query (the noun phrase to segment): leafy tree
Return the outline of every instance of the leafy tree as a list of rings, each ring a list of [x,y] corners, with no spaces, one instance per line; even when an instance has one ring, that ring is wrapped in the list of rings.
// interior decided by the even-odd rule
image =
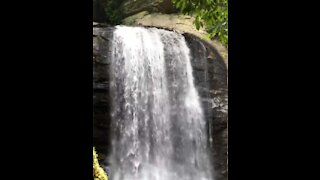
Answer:
[[[205,26],[206,30],[209,34],[209,38],[218,38],[223,44],[227,46],[228,42],[228,0],[172,0],[176,7],[181,10],[183,14],[192,15],[196,16],[194,22],[197,29],[199,30],[199,28]]]

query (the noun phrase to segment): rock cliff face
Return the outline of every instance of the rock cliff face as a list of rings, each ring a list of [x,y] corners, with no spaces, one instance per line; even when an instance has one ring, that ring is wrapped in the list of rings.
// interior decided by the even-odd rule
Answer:
[[[109,78],[108,74],[110,62],[109,61],[108,56],[110,53],[109,47],[112,36],[113,28],[93,28],[93,106],[94,110],[93,119],[93,143],[96,148],[97,152],[99,153],[99,157],[103,160],[105,155],[109,152],[110,148],[108,147],[109,143],[109,139],[110,117],[110,108],[109,85]]]
[[[140,12],[145,11],[157,13],[162,13],[166,14],[177,13],[178,11],[174,6],[171,0],[116,0],[119,5],[119,7],[114,7],[119,10],[117,14],[115,14],[124,18],[131,16]],[[107,19],[106,18],[106,13],[107,15],[106,9],[108,5],[112,1],[116,1],[114,0],[93,0],[93,20],[96,22],[102,22]]]
[[[197,36],[189,33],[184,33],[186,40],[191,51],[192,56],[191,60],[196,87],[202,99],[202,102],[206,118],[210,125],[209,130],[212,136],[212,145],[214,150],[213,155],[215,160],[216,180],[227,180],[227,174],[227,96],[228,92],[227,85],[227,69],[226,60],[221,56],[221,52],[216,48],[207,42],[201,39]],[[109,27],[105,28],[93,28],[93,62],[94,66],[93,73],[93,84],[94,92],[93,96],[94,104],[94,123],[93,121],[94,130],[93,141],[101,159],[101,163],[105,163],[104,158],[110,149],[109,144],[108,133],[110,126],[110,109],[109,84],[109,78],[108,74],[110,66],[110,49],[112,37],[113,27]]]
[[[227,82],[228,68],[228,53],[226,48],[218,41],[211,41],[206,38],[208,34],[202,29],[196,31],[192,17],[180,15],[169,0],[123,0],[118,8],[123,18],[122,24],[132,26],[156,27],[178,32],[184,34],[192,55],[192,60],[193,72],[197,89],[202,98],[202,102],[207,120],[210,124],[209,130],[212,136],[213,156],[215,160],[216,180],[227,180],[227,174],[228,170],[227,166],[228,138],[227,122],[228,118],[228,87]],[[109,152],[110,148],[109,145],[110,111],[109,82],[109,78],[108,74],[110,66],[110,61],[109,56],[112,37],[113,27],[102,27],[98,24],[94,24],[93,33],[93,86],[94,90],[93,99],[94,104],[93,131],[93,142],[98,152],[101,163],[106,164],[105,157]],[[93,0],[93,21],[104,22],[105,18],[105,10],[106,2],[111,0]]]
[[[130,0],[124,0],[124,1],[121,5],[121,9],[123,13],[124,17],[127,17],[138,13],[143,11],[154,12],[159,12],[168,14],[172,13],[177,12],[171,0],[134,0],[136,1]]]
[[[150,13],[147,11],[143,11],[128,17],[123,20],[122,24],[132,26],[156,27],[157,27],[181,33],[187,33],[192,34],[197,37],[210,46],[214,48],[219,51],[219,53],[222,57],[226,65],[228,64],[227,59],[228,61],[228,56],[227,49],[219,42],[215,40],[213,41],[208,39],[208,33],[202,28],[199,30],[196,29],[194,23],[193,25],[194,19],[193,17],[177,14],[170,14],[154,13]]]
[[[227,180],[227,161],[228,133],[227,129],[228,107],[228,98],[227,75],[227,67],[219,51],[209,44],[192,34],[185,33],[184,35],[192,54],[191,62],[193,67],[194,81],[198,91],[202,99],[202,103],[206,118],[210,125],[209,131],[212,138],[212,146],[214,150],[213,154],[216,173],[216,180]]]

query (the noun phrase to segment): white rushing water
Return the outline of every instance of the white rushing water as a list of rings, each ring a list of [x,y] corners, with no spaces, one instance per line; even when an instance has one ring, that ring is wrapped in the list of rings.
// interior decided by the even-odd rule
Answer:
[[[192,67],[190,61],[190,52],[183,36],[174,32],[153,28],[117,26],[113,34],[111,71],[112,113],[112,152],[110,157],[111,165],[110,179],[115,180],[213,180],[211,159],[209,155],[206,125],[198,93],[193,82]]]

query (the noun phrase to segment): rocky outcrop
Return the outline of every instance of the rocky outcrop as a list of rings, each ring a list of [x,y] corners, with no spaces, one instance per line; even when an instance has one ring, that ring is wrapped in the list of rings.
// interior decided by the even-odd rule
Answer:
[[[156,13],[154,12],[169,14],[178,12],[178,11],[175,7],[172,2],[172,0],[93,0],[93,21],[99,22],[101,23],[105,22],[109,23],[107,15],[108,15],[107,9],[115,10],[115,12],[111,12],[112,16],[116,16],[120,18],[125,18],[133,15],[143,11],[147,11],[150,13]],[[109,14],[110,16],[110,11]]]
[[[227,124],[228,120],[228,76],[228,51],[220,42],[208,39],[208,34],[204,29],[196,30],[193,17],[175,14],[177,11],[170,0],[121,0],[122,2],[117,9],[121,12],[122,24],[133,26],[156,27],[178,32],[184,34],[192,55],[192,60],[193,72],[197,89],[202,99],[202,104],[209,126],[209,130],[212,137],[211,141],[213,152],[216,180],[227,180],[228,136]],[[109,147],[110,114],[109,77],[108,73],[109,67],[110,42],[112,38],[113,27],[104,27],[100,24],[94,24],[93,33],[93,86],[94,90],[93,99],[94,106],[93,137],[93,143],[99,155],[100,161],[103,166],[106,163],[105,158],[111,148]],[[106,22],[106,5],[108,0],[93,0],[93,21]]]
[[[191,61],[193,69],[194,82],[199,93],[202,99],[202,105],[206,118],[209,123],[209,133],[212,135],[210,141],[213,153],[216,180],[227,180],[227,162],[228,140],[227,120],[228,118],[228,98],[227,75],[227,67],[225,61],[218,50],[210,44],[196,36],[189,33],[184,33],[186,40],[191,51]]]
[[[108,146],[110,143],[109,135],[110,127],[110,111],[109,82],[109,78],[108,74],[110,62],[109,61],[108,56],[110,53],[109,48],[109,44],[112,39],[113,28],[93,28],[93,107],[94,111],[93,118],[93,144],[97,151],[99,155],[99,159],[102,165],[105,165],[106,161],[104,161],[106,154],[108,154],[110,149]]]
[[[197,35],[187,32],[181,32],[185,37],[192,54],[191,62],[193,67],[193,71],[196,87],[202,99],[202,104],[207,120],[209,123],[209,130],[212,136],[211,143],[213,150],[213,154],[215,165],[216,180],[227,180],[227,144],[228,133],[227,129],[228,107],[227,66],[227,59],[222,56],[223,53],[227,53],[225,49],[219,49],[217,44],[214,46],[212,42],[203,40]],[[110,62],[109,56],[112,37],[113,27],[100,28],[96,23],[93,29],[93,84],[94,92],[93,96],[94,108],[94,120],[93,124],[94,128],[94,133],[93,142],[101,159],[101,164],[105,163],[104,158],[109,152],[110,148],[109,143],[110,113],[109,83],[109,76],[108,74]],[[173,31],[180,28],[173,26]]]
[[[201,39],[202,41],[216,49],[222,57],[226,65],[228,64],[228,52],[226,48],[219,41],[213,40],[208,39],[208,33],[202,28],[199,30],[196,29],[194,23],[194,18],[189,16],[177,14],[170,14],[154,13],[150,13],[147,11],[142,11],[132,16],[128,17],[123,20],[123,24],[131,26],[157,27],[173,31],[180,33],[187,33],[192,34]]]
[[[159,12],[168,14],[172,13],[177,12],[177,10],[174,6],[171,0],[134,0],[136,1],[130,0],[124,0],[124,1],[121,6],[122,14],[123,12],[123,17],[127,17],[138,13],[143,11],[154,12]]]

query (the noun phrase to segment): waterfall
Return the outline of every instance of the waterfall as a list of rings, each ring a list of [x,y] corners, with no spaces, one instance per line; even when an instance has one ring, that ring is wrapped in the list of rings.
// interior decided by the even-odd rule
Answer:
[[[211,157],[209,155],[208,134],[205,120],[198,93],[193,82],[192,68],[190,60],[190,51],[183,36],[174,32],[152,28],[117,26],[113,34],[110,75],[111,79],[110,88],[112,103],[112,152],[109,158],[111,162],[111,171],[110,175],[112,180],[213,180]]]

